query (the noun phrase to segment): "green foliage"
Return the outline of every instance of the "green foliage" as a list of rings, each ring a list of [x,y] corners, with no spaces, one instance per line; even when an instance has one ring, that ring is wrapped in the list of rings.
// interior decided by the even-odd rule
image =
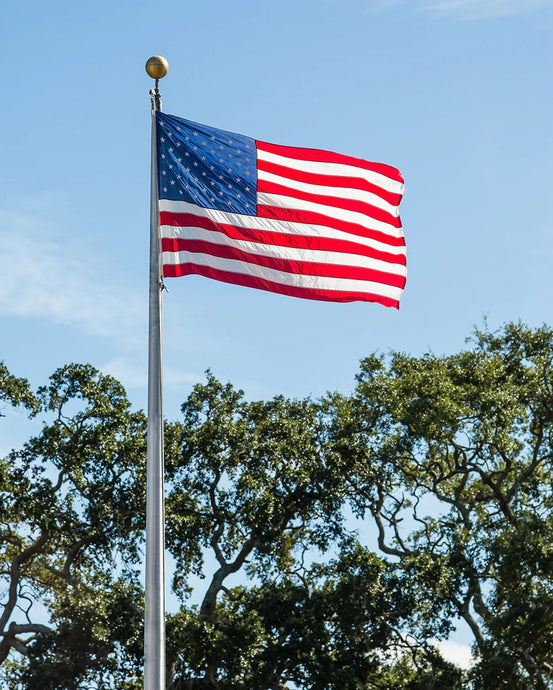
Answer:
[[[39,407],[39,403],[36,396],[31,392],[29,384],[27,380],[22,378],[18,378],[10,374],[4,363],[0,361],[0,401],[4,401],[13,406],[21,405],[28,409],[30,413],[37,414]],[[1,411],[0,416],[4,416]]]
[[[553,415],[552,378],[553,332],[547,328],[531,330],[519,324],[508,324],[500,333],[476,332],[470,349],[448,357],[429,355],[417,358],[393,352],[388,358],[372,356],[362,362],[355,395],[348,399],[334,396],[334,435],[350,487],[350,502],[359,516],[371,517],[377,526],[380,550],[396,560],[403,571],[405,586],[418,593],[420,602],[413,614],[414,631],[446,634],[455,615],[464,619],[473,632],[479,661],[473,675],[474,688],[546,687],[553,682],[553,639],[549,611],[553,610],[550,535],[553,516],[551,488]]]
[[[550,486],[553,467],[553,330],[508,323],[500,332],[477,331],[467,348],[450,356],[371,355],[362,361],[353,395],[330,395],[323,399],[247,401],[242,392],[208,374],[205,382],[195,386],[182,407],[183,420],[165,423],[167,544],[174,561],[173,585],[182,607],[167,619],[168,688],[179,690],[480,690],[553,687],[553,493]],[[48,385],[33,395],[27,383],[0,368],[0,400],[42,416],[42,431],[0,462],[0,564],[3,586],[0,603],[0,684],[11,690],[135,690],[141,686],[142,594],[136,580],[144,525],[145,418],[131,410],[122,386],[88,366],[71,365],[56,372]],[[460,617],[473,633],[475,665],[466,673],[443,659],[434,645],[449,635]],[[351,510],[363,525],[360,534],[351,531]]]
[[[268,402],[244,402],[242,391],[237,391],[229,384],[224,386],[209,375],[206,384],[196,386],[183,407],[184,423],[167,427],[167,476],[169,488],[167,504],[167,542],[177,561],[176,590],[184,594],[182,583],[191,571],[201,572],[205,547],[211,549],[218,564],[218,570],[202,604],[202,615],[209,615],[224,579],[244,566],[249,576],[263,579],[285,571],[294,566],[294,550],[308,543],[310,548],[324,550],[341,531],[340,496],[341,481],[330,452],[326,449],[324,417],[319,405],[309,400],[293,401],[278,397]]]
[[[0,605],[0,664],[9,659],[9,687],[20,688],[85,688],[92,675],[113,677],[111,686],[106,679],[101,687],[124,687],[115,681],[116,656],[137,669],[141,659],[138,646],[129,644],[128,619],[138,621],[140,617],[130,611],[138,605],[135,567],[143,523],[144,487],[145,420],[142,414],[132,413],[121,384],[88,366],[70,365],[55,372],[49,384],[32,397],[44,420],[41,432],[2,461],[0,477],[0,564],[3,587]],[[127,605],[126,623],[116,625],[118,608]]]
[[[377,690],[436,690],[464,690],[468,687],[465,675],[454,665],[444,660],[436,650],[432,648],[412,650],[403,654],[389,665],[373,683],[365,687],[375,688]]]
[[[207,383],[195,386],[183,407],[184,423],[166,426],[168,495],[167,516],[168,545],[176,560],[175,589],[185,598],[191,574],[201,574],[207,579],[200,606],[185,606],[169,620],[168,655],[170,688],[226,688],[264,690],[292,683],[299,688],[353,690],[371,687],[390,675],[400,648],[412,648],[403,635],[419,602],[396,573],[397,568],[363,548],[345,526],[343,506],[348,490],[342,453],[334,437],[328,403],[277,398],[267,402],[245,402],[242,392],[208,374]],[[429,659],[425,673],[437,668],[439,655],[420,650],[414,641],[419,658]],[[242,586],[231,588],[225,583],[236,573],[241,573]],[[416,669],[411,669],[410,679],[420,676]]]
[[[187,687],[184,678],[210,677],[205,672],[210,660],[217,659],[217,678],[219,687],[256,690],[275,687],[281,682],[293,682],[297,687],[349,689],[362,688],[381,674],[382,655],[400,639],[394,629],[399,628],[414,602],[405,599],[397,581],[379,558],[357,545],[326,565],[315,564],[303,572],[301,578],[293,576],[247,588],[234,588],[209,619],[195,615],[193,611],[184,609],[170,620],[171,657],[174,688]]]
[[[52,623],[55,628],[52,632],[41,636],[29,644],[29,662],[19,679],[20,686],[37,690],[78,690],[96,686],[116,690],[142,687],[140,682],[143,627],[142,593],[137,587],[122,580],[116,581],[103,579],[95,583],[94,590],[78,593],[69,591],[55,607],[52,617]]]

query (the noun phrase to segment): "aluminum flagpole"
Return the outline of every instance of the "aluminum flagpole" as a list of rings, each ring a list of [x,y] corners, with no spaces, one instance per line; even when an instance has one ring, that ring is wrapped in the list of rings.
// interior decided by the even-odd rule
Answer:
[[[158,86],[159,80],[167,74],[168,62],[158,55],[147,60],[146,69],[149,76],[155,79],[155,88],[150,91],[152,106],[151,175],[149,302],[148,396],[147,455],[146,542],[144,665],[144,690],[163,690],[165,685],[165,599],[164,534],[165,530],[163,444],[162,383],[162,294],[163,288],[160,255],[159,217],[158,206],[156,112],[161,110],[161,98]]]

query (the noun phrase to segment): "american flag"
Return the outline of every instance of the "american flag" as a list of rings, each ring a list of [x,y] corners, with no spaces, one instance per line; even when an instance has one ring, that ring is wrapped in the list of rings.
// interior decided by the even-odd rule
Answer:
[[[222,281],[298,297],[339,302],[368,301],[398,308],[406,277],[405,245],[398,208],[403,194],[402,174],[393,167],[327,151],[276,145],[157,112],[158,187],[163,275],[167,277],[196,274]]]

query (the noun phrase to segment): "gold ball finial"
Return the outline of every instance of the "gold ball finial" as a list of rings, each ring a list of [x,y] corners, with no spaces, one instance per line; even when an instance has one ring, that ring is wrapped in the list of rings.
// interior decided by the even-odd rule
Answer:
[[[153,79],[160,79],[166,76],[169,69],[169,65],[167,61],[164,57],[155,55],[157,56],[150,57],[147,61],[145,67],[147,74]]]

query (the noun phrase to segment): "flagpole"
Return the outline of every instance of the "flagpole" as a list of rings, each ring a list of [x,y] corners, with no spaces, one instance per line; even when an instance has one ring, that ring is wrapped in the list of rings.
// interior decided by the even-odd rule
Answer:
[[[146,541],[144,664],[144,690],[163,690],[165,686],[165,635],[164,494],[162,387],[162,294],[163,288],[160,255],[159,214],[158,209],[156,112],[161,110],[161,97],[158,86],[159,80],[167,74],[168,62],[158,55],[147,60],[146,71],[155,81],[155,88],[150,91],[152,108],[151,163],[150,246],[149,292],[148,399],[147,452]]]

